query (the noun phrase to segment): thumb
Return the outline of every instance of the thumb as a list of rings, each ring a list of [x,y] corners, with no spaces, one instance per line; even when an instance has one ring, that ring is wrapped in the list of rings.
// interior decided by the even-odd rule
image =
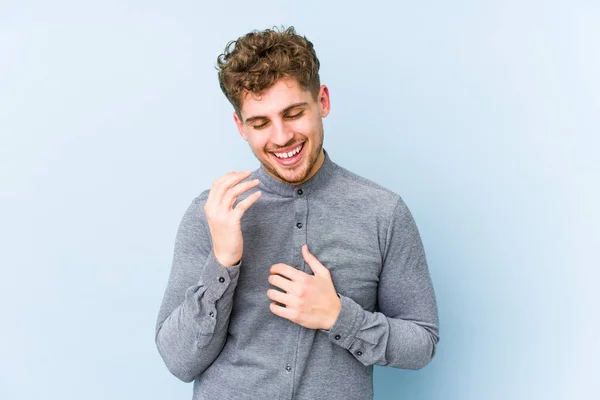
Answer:
[[[302,245],[302,254],[304,259],[311,269],[315,275],[330,271],[326,267],[322,265],[316,257],[309,252],[307,244]]]

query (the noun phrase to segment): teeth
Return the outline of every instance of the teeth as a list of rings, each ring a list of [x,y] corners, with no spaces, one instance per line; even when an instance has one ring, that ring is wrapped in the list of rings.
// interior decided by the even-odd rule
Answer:
[[[302,144],[300,144],[297,148],[287,153],[274,153],[277,157],[285,159],[293,156],[298,153],[301,149],[302,148]]]

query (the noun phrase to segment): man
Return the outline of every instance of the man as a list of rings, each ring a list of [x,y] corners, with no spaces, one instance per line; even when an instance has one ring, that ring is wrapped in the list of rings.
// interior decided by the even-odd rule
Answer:
[[[229,44],[218,60],[220,88],[234,107],[233,117],[240,133],[262,165],[255,171],[231,172],[215,180],[211,187],[195,198],[183,217],[176,238],[172,269],[156,325],[156,346],[170,372],[185,382],[194,381],[194,399],[328,399],[361,400],[373,398],[373,364],[418,370],[433,358],[439,338],[437,306],[422,244],[414,219],[400,196],[335,164],[323,147],[323,119],[330,111],[329,89],[319,81],[319,63],[311,42],[291,29],[254,31]]]

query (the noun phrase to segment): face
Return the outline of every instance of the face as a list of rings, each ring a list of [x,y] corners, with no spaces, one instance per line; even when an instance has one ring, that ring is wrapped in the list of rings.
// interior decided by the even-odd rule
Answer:
[[[278,81],[261,96],[248,93],[244,96],[241,111],[241,119],[234,111],[234,119],[241,135],[249,144],[254,154],[269,174],[280,181],[297,186],[309,180],[318,170],[324,162],[323,141],[323,126],[322,119],[328,115],[330,108],[329,90],[325,85],[321,86],[316,101],[309,91],[304,90],[295,79],[287,78]]]

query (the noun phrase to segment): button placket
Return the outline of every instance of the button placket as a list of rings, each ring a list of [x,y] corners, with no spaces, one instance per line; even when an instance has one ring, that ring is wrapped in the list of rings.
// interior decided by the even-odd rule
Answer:
[[[295,188],[294,201],[294,212],[296,220],[295,223],[295,231],[293,243],[294,249],[293,253],[294,255],[293,265],[300,270],[306,272],[305,265],[301,249],[303,245],[307,243],[307,227],[308,205],[307,193],[300,187]]]
[[[300,188],[296,187],[292,193],[293,197],[292,203],[293,215],[294,218],[289,226],[291,237],[291,254],[290,265],[300,271],[308,272],[302,254],[302,246],[307,243],[307,221],[308,211],[307,192]],[[283,367],[286,371],[284,375],[287,381],[285,384],[289,391],[289,397],[283,397],[290,400],[295,386],[298,382],[294,372],[294,367],[301,356],[301,349],[303,345],[303,338],[302,331],[304,328],[297,324],[289,324],[289,332],[286,336],[283,361],[284,361]]]

